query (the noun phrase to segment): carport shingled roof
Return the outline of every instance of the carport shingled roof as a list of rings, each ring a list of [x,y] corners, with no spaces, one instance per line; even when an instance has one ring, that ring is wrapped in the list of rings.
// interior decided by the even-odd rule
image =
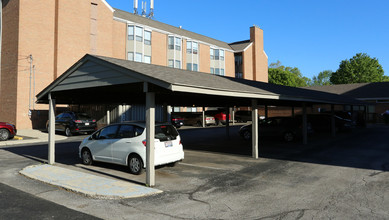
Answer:
[[[123,76],[123,80],[119,80],[115,85],[125,84],[127,78],[132,77],[157,86],[175,92],[190,93],[221,96],[227,97],[250,98],[285,101],[290,101],[339,104],[348,104],[363,105],[363,103],[352,98],[335,94],[304,89],[277,85],[261,82],[214,75],[208,73],[196,72],[162,66],[131,61],[107,57],[90,55],[87,54],[50,85],[37,95],[38,102],[45,103],[50,92],[66,91],[73,89],[66,86],[66,78],[70,77],[79,67],[91,61],[95,64],[111,68],[115,68],[119,67]]]
[[[305,87],[308,89],[318,91],[323,91],[336,94],[349,96],[361,100],[389,100],[389,82],[376,82],[374,83],[363,83],[345,84],[331,85],[321,86]]]

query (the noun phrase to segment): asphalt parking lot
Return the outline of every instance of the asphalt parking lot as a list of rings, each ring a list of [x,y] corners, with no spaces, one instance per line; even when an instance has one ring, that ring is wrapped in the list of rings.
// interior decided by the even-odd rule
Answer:
[[[16,174],[16,171],[28,165],[39,163],[47,158],[47,145],[16,146],[1,148],[1,182],[75,210],[106,219],[156,218],[161,219],[309,219],[335,218],[346,219],[389,219],[388,205],[389,201],[388,183],[389,157],[389,126],[380,125],[339,134],[336,138],[331,138],[330,134],[323,134],[310,137],[308,145],[303,145],[299,142],[287,143],[272,139],[261,139],[259,152],[260,158],[256,160],[251,158],[251,145],[240,138],[237,134],[238,126],[231,127],[230,138],[226,138],[224,127],[196,128],[179,130],[182,137],[185,150],[185,159],[175,167],[157,167],[156,172],[156,188],[165,191],[158,195],[134,199],[106,200],[88,198],[28,179]],[[125,167],[101,163],[97,163],[92,166],[83,166],[77,156],[79,140],[84,136],[77,136],[56,144],[56,165],[80,171],[141,184],[145,182],[145,174],[138,176],[130,175]]]

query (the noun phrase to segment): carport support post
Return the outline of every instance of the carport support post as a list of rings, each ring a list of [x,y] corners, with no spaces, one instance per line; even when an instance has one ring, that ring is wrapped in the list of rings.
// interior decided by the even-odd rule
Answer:
[[[155,185],[155,181],[154,152],[155,126],[155,93],[151,92],[146,92],[146,185],[150,187],[156,186]]]
[[[202,127],[205,127],[205,107],[202,107],[202,120],[203,118],[202,123]]]
[[[227,138],[230,138],[230,124],[229,120],[230,112],[230,107],[227,107],[226,110],[226,134]]]
[[[252,100],[252,157],[256,159],[258,159],[258,149],[259,145],[258,138],[258,105],[257,100],[253,99]]]
[[[48,139],[49,144],[48,153],[48,163],[52,165],[53,164],[55,163],[55,99],[52,99],[51,97],[51,93],[48,94],[49,104],[49,134]]]
[[[171,108],[167,103],[163,103],[163,122],[171,122]]]
[[[267,120],[268,116],[268,107],[269,106],[265,105],[265,117]]]
[[[332,137],[335,137],[336,135],[335,118],[334,105],[334,104],[331,104],[331,133]]]
[[[235,105],[232,109],[232,124],[235,125]]]
[[[302,130],[303,136],[303,144],[306,145],[307,143],[307,114],[306,103],[303,103],[303,115],[302,119],[303,119],[302,126],[303,132]]]
[[[107,117],[106,115],[107,119],[107,124],[108,126],[111,122],[110,117],[110,111],[108,108],[107,113]]]

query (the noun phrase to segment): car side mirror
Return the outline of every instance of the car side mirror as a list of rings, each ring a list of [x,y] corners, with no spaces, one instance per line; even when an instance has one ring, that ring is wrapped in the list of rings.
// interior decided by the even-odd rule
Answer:
[[[94,140],[98,139],[97,136],[97,135],[95,132],[94,134],[90,136],[89,140]]]

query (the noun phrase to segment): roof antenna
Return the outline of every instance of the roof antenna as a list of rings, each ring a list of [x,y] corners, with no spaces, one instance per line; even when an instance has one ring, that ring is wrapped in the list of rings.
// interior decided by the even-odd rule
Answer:
[[[139,12],[137,11],[138,5],[138,0],[134,0],[134,7],[133,5],[134,9],[134,12],[132,13],[136,14]]]
[[[146,8],[147,2],[146,1],[142,1],[142,16],[145,17],[146,17]]]
[[[151,18],[151,20],[154,16],[154,0],[151,0],[150,5],[150,12],[148,16],[148,18]]]

